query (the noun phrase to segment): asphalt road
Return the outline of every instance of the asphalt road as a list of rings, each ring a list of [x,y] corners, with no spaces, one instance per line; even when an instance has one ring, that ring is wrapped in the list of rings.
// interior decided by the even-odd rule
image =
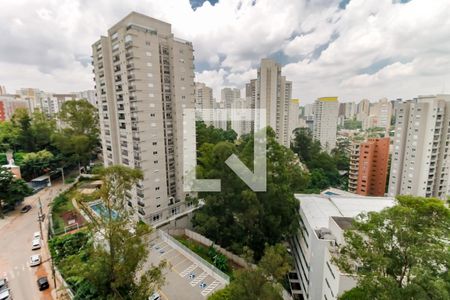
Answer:
[[[9,280],[9,285],[14,300],[45,300],[52,299],[53,279],[52,279],[48,250],[43,241],[41,241],[42,249],[31,251],[31,244],[34,232],[39,231],[39,224],[37,220],[39,208],[39,197],[42,203],[42,207],[47,219],[50,199],[56,195],[62,186],[60,182],[58,183],[53,183],[53,186],[27,198],[22,205],[17,208],[14,212],[8,213],[4,219],[0,219],[0,277],[5,277]],[[38,289],[36,279],[42,276],[47,276],[50,283],[51,288],[41,292]],[[30,267],[29,262],[30,256],[34,254],[41,254],[43,263],[37,267]],[[20,208],[28,203],[33,207],[30,211],[24,214],[20,214]],[[46,240],[47,227],[43,227],[44,236]],[[47,225],[47,220],[43,223]]]

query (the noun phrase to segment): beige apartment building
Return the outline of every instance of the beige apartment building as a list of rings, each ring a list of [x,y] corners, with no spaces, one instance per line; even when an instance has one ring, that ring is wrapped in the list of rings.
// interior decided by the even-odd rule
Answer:
[[[314,104],[313,112],[314,118],[314,123],[313,138],[318,141],[319,141],[323,149],[329,152],[336,147],[337,122],[338,118],[339,104],[337,97],[323,97],[317,99]]]
[[[136,187],[127,193],[128,205],[136,213],[136,217],[148,223],[156,223],[183,212],[191,204],[185,202],[186,195],[183,189],[183,109],[194,109],[194,60],[192,43],[174,37],[169,24],[138,13],[132,12],[114,26],[92,46],[94,69],[100,121],[104,161],[105,165],[120,164],[143,170],[144,179],[139,182]]]
[[[278,143],[288,147],[290,146],[290,139],[293,128],[290,128],[290,122],[289,114],[292,107],[290,104],[292,96],[292,82],[286,80],[285,76],[282,76],[281,67],[278,63],[271,59],[262,59],[257,74],[257,78],[256,82],[251,82],[246,87],[246,95],[252,93],[252,83],[256,83],[255,90],[255,109],[266,109],[266,126],[270,126],[276,133]],[[259,123],[255,128],[260,128]],[[251,103],[249,107],[253,107]],[[256,118],[255,122],[259,122]]]
[[[395,132],[388,192],[389,196],[395,196],[401,194],[446,199],[448,193],[449,171],[449,161],[448,153],[450,142],[450,95],[438,95],[436,96],[421,96],[414,100],[401,103],[397,106]]]
[[[198,110],[211,110],[215,108],[215,103],[213,96],[213,89],[205,85],[207,84],[196,82],[194,84],[195,88],[194,89],[195,109]],[[209,117],[211,119],[207,120],[203,120],[208,127],[209,126],[214,124],[212,110]],[[200,114],[197,115],[200,116]]]

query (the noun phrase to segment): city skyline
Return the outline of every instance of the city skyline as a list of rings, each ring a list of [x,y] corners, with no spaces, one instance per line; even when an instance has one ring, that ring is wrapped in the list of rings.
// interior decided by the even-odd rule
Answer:
[[[159,3],[150,0],[129,3],[72,1],[68,3],[56,3],[24,0],[12,3],[3,9],[0,15],[5,20],[3,28],[4,39],[0,46],[0,65],[4,71],[0,76],[0,83],[7,87],[8,93],[24,87],[34,87],[55,92],[65,92],[73,90],[85,90],[93,88],[90,46],[102,32],[103,28],[110,28],[117,19],[134,10],[173,24],[174,35],[193,42],[195,61],[196,81],[211,85],[218,100],[222,87],[236,87],[243,91],[246,82],[255,77],[260,58],[270,57],[282,65],[286,76],[293,82],[293,98],[299,98],[301,104],[313,102],[316,98],[324,96],[338,96],[341,102],[356,101],[366,98],[374,101],[384,97],[409,99],[418,95],[448,93],[450,86],[448,43],[446,37],[450,35],[450,25],[442,21],[450,8],[442,1],[425,1],[421,0],[403,1],[322,1],[313,4],[305,1],[285,1],[274,3],[263,1],[219,1],[213,5],[209,2],[195,1],[166,1]]]

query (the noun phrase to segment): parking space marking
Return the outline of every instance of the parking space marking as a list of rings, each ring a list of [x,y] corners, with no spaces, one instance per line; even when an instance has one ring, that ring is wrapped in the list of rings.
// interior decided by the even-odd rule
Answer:
[[[220,283],[220,282],[216,280],[216,281],[213,282],[202,291],[201,294],[204,296],[206,296],[216,288]]]
[[[198,278],[193,279],[190,283],[191,286],[195,286],[196,285],[199,283],[209,275],[205,272],[204,272],[197,277]]]
[[[167,254],[172,252],[173,251],[175,250],[172,248],[171,249],[161,254],[161,256],[163,256]]]
[[[195,264],[193,264],[191,265],[183,271],[180,274],[181,277],[185,277],[186,275],[192,271],[197,268],[197,265]]]

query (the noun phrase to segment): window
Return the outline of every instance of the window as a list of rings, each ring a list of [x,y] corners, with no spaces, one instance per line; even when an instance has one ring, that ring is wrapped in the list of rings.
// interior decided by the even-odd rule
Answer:
[[[155,191],[159,191],[160,189],[160,187],[155,187]]]
[[[157,164],[158,162],[158,160],[156,160],[155,159],[154,164]]]
[[[153,142],[152,145],[156,146],[157,144],[157,142]]]
[[[153,151],[153,153],[155,156],[158,152],[157,151]]]

